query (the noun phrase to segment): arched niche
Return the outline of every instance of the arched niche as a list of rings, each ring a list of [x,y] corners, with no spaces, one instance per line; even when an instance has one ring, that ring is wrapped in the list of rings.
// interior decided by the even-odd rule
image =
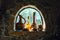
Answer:
[[[29,19],[30,20],[30,23],[32,25],[32,21],[31,20],[33,20],[33,13],[32,12],[35,12],[37,14],[35,15],[36,16],[36,20],[35,20],[37,23],[36,23],[38,25],[40,24],[42,25],[42,28],[43,28],[42,31],[47,31],[45,30],[46,29],[46,24],[45,24],[45,21],[41,11],[36,7],[34,5],[27,5],[27,6],[24,6],[20,10],[18,10],[18,12],[16,14],[14,19],[14,31],[16,31],[16,23],[18,23],[19,22],[19,15],[20,15],[26,19],[26,23],[29,22],[27,20],[28,19],[28,16],[31,16],[29,17],[30,19]],[[39,20],[39,22],[36,21]],[[24,21],[22,21],[24,23]],[[27,19],[26,18],[27,18]],[[31,19],[31,20],[30,20]],[[37,28],[38,28],[38,27]]]

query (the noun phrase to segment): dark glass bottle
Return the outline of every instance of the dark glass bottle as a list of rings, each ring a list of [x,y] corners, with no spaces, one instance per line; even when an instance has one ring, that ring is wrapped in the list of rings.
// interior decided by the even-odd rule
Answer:
[[[33,31],[38,31],[36,30],[36,26],[35,15],[36,13],[34,11],[33,16],[33,24],[32,25]]]

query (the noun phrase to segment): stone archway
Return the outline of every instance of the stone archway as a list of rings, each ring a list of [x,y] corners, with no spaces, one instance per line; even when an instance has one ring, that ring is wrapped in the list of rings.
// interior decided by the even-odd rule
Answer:
[[[32,5],[28,5],[23,7],[19,10],[18,11],[15,16],[14,21],[14,31],[16,31],[16,21],[17,17],[23,9],[28,8],[32,8],[38,11],[42,19],[43,26],[43,30],[41,31],[45,31],[46,27],[45,21],[41,11],[36,7]]]

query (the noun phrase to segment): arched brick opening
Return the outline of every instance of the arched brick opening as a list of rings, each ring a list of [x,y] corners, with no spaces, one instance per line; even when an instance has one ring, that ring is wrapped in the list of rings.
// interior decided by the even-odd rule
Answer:
[[[26,5],[28,6],[24,6],[20,9],[18,11],[15,16],[14,21],[14,31],[16,31],[16,21],[17,17],[23,9],[28,8],[29,7],[34,9],[38,11],[42,19],[43,27],[42,25],[43,29],[42,31],[45,31],[46,29],[46,24],[42,13],[38,8],[33,5]]]

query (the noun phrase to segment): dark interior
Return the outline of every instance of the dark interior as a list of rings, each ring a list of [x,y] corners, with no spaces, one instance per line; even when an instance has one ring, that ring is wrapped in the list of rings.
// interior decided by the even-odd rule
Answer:
[[[46,22],[46,35],[43,38],[42,40],[58,40],[59,39],[59,32],[60,31],[59,28],[60,28],[59,26],[60,26],[60,23],[59,22],[60,22],[60,8],[59,8],[60,6],[59,6],[60,2],[58,0],[38,0],[36,1],[36,0],[0,0],[0,39],[1,39],[1,36],[3,36],[3,35],[1,35],[1,33],[2,32],[1,29],[4,29],[4,26],[3,25],[5,24],[8,27],[9,26],[9,23],[8,21],[10,16],[11,17],[11,15],[10,14],[12,14],[12,13],[6,13],[6,10],[10,10],[10,12],[13,12],[14,8],[18,7],[18,5],[20,5],[20,7],[25,6],[25,5],[35,5],[37,8],[42,11],[44,18],[45,18],[45,22]],[[8,35],[8,32],[6,31],[6,33],[5,34]],[[15,37],[11,39],[14,40]],[[7,40],[9,37],[7,37]],[[37,39],[37,38],[34,38]],[[8,30],[8,29],[6,28]],[[39,35],[41,35],[39,34]],[[11,10],[10,9],[11,9]],[[13,9],[13,10],[12,10]],[[5,22],[5,23],[4,23]],[[4,23],[4,24],[3,23]],[[23,36],[22,36],[23,37]],[[40,39],[40,38],[39,38]],[[28,39],[27,40],[28,40]],[[33,39],[32,40],[33,40]]]

